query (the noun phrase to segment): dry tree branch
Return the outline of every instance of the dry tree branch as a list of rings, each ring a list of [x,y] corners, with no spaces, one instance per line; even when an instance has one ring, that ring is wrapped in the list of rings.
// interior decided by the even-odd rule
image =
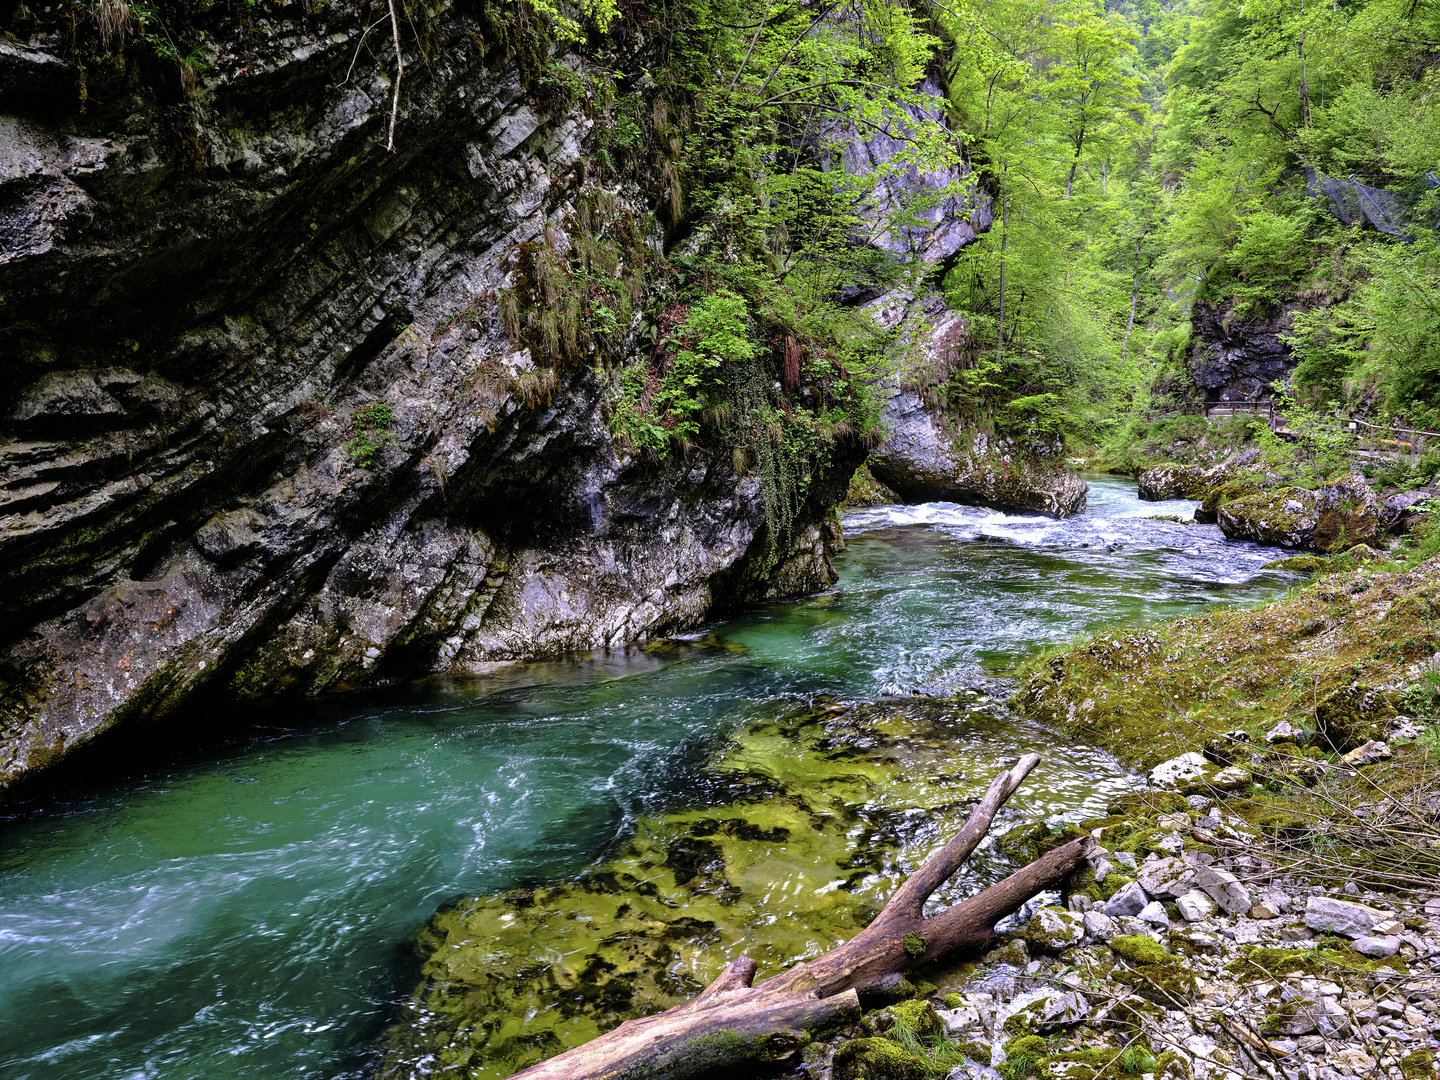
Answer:
[[[393,139],[398,111],[398,104],[401,81],[403,74],[404,64],[398,27],[398,19],[393,0],[387,0],[389,14],[397,63],[397,70],[393,90],[392,105],[386,146],[387,152],[393,151]]]

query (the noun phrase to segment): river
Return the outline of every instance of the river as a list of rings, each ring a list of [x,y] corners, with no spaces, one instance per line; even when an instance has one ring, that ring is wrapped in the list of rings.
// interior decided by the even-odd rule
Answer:
[[[637,820],[692,799],[708,762],[737,727],[824,695],[850,701],[917,694],[960,696],[1003,718],[1004,674],[1033,651],[1107,625],[1143,623],[1221,603],[1254,604],[1278,595],[1296,576],[1260,569],[1280,551],[1224,540],[1217,528],[1161,519],[1190,516],[1193,502],[1139,503],[1132,482],[1091,476],[1090,511],[1064,523],[945,504],[867,509],[848,514],[840,583],[827,594],[747,611],[683,640],[645,651],[522,666],[487,682],[436,682],[344,702],[287,704],[258,712],[246,728],[196,750],[166,750],[110,779],[5,808],[0,834],[0,1076],[7,1079],[366,1077],[375,1066],[377,1037],[414,980],[411,942],[437,907],[454,898],[576,876],[634,832]],[[1119,765],[1094,749],[1065,747],[1036,772],[1026,813],[1079,818],[1128,780]],[[1030,748],[1047,750],[1055,735],[1012,719],[963,748],[977,774]]]

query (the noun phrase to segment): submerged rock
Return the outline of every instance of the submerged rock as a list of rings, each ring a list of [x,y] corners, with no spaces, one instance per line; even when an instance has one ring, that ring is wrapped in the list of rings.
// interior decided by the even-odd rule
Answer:
[[[990,762],[968,761],[964,778],[954,773],[950,748],[959,733],[985,721],[948,702],[922,699],[846,710],[824,705],[756,721],[734,736],[697,778],[691,805],[642,817],[613,854],[575,879],[455,901],[437,912],[420,938],[421,978],[399,1022],[389,1033],[381,1080],[397,1080],[430,1055],[466,1063],[473,1075],[503,1076],[636,1016],[666,1009],[695,995],[742,951],[759,962],[758,980],[825,951],[867,926],[920,855],[960,828],[988,780]],[[998,879],[1001,870],[978,852],[966,874]],[[948,904],[974,882],[942,887],[937,897]],[[897,998],[914,997],[918,987],[906,980],[895,987]],[[1020,965],[1028,960],[1022,941],[1015,940]]]

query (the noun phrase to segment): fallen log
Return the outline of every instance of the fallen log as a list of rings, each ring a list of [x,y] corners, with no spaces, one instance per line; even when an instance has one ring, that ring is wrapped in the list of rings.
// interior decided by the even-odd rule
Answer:
[[[997,813],[1041,758],[1032,753],[994,779],[958,834],[911,875],[867,928],[832,951],[752,986],[756,963],[740,956],[695,999],[656,1015],[630,1020],[609,1032],[516,1074],[511,1080],[685,1080],[725,1066],[782,1059],[807,1040],[811,1032],[859,1017],[861,992],[882,988],[906,968],[933,961],[962,948],[978,948],[995,937],[994,925],[1039,892],[1059,884],[1089,852],[1094,842],[1087,837],[1065,844],[976,895],[931,916],[923,915],[923,906],[934,891],[957,871],[987,834]]]

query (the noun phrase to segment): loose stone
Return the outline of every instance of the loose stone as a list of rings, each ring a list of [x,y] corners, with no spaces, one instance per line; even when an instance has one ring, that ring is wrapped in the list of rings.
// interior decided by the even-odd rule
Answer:
[[[1307,901],[1305,913],[1305,925],[1312,930],[1340,934],[1353,939],[1368,935],[1378,923],[1389,917],[1389,913],[1356,902],[1321,896],[1312,896]]]

